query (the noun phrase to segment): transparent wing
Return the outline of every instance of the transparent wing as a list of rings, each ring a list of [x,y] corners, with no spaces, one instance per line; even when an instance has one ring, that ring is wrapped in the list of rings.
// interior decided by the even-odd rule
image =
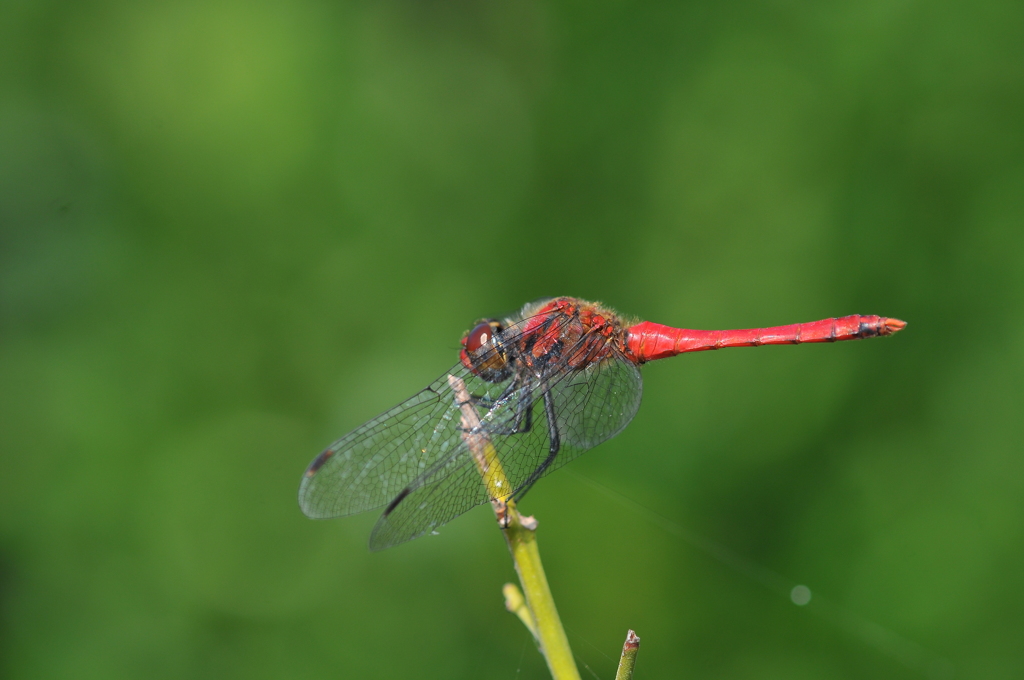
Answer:
[[[544,383],[550,399],[559,445],[557,454],[542,472],[542,476],[549,474],[580,456],[584,452],[613,437],[626,427],[638,411],[642,395],[642,379],[637,366],[613,350],[608,358],[588,365],[581,370],[554,367]],[[529,479],[532,472],[544,464],[550,451],[550,427],[542,392],[534,397],[534,428],[522,442],[503,442],[504,448],[497,449],[506,467],[513,470],[517,497],[521,497],[536,479]],[[528,438],[535,440],[527,445]]]
[[[468,451],[463,446],[463,451],[450,459],[450,465],[436,475],[423,480],[389,512],[382,515],[371,533],[369,545],[371,550],[377,551],[408,541],[428,533],[476,506],[488,502],[490,498],[480,474]]]
[[[510,495],[521,496],[536,479],[533,475],[548,459],[552,439],[545,401],[545,391],[550,395],[560,445],[556,456],[543,471],[545,475],[576,458],[584,452],[617,434],[632,420],[638,410],[642,394],[642,381],[638,368],[616,352],[610,358],[578,371],[568,371],[562,364],[547,371],[547,386],[516,391],[516,399],[497,404],[483,415],[482,426],[494,445],[509,483]],[[406,496],[379,519],[371,535],[370,549],[380,550],[418,537],[433,530],[477,505],[488,502],[490,498],[476,466],[463,443],[449,462],[415,480]],[[531,410],[528,430],[522,410],[516,415],[509,410],[518,408]]]
[[[375,526],[370,538],[370,550],[381,550],[426,534],[472,508],[492,500],[480,472],[464,441],[460,430],[460,445],[454,454],[413,480],[403,492],[403,497],[383,514]],[[494,446],[509,484],[506,497],[511,496],[533,472],[543,459],[529,453],[539,448],[548,451],[548,432],[542,411],[538,414],[538,401],[533,397],[529,386],[525,386],[506,399],[500,400],[481,412],[481,429]]]
[[[453,458],[466,457],[457,406],[446,377],[451,374],[461,377],[472,394],[495,400],[509,383],[488,383],[476,377],[460,364],[412,397],[364,424],[331,445],[311,463],[300,484],[299,505],[306,515],[315,518],[339,517],[385,506],[425,472],[432,470],[437,474],[443,474],[446,462]]]
[[[609,359],[588,365],[585,369],[573,373],[552,387],[551,391],[561,440],[570,449],[583,452],[615,436],[624,429],[637,413],[642,399],[642,378],[637,366],[615,351]],[[561,465],[569,462],[570,458],[563,460],[560,452],[557,462]]]
[[[457,462],[469,459],[461,435],[459,411],[447,379],[449,374],[462,378],[471,395],[483,398],[481,404],[493,403],[483,416],[496,431],[515,429],[506,419],[518,417],[520,394],[507,394],[511,380],[495,383],[483,380],[461,365],[457,365],[415,395],[357,428],[325,449],[308,467],[300,484],[299,503],[305,515],[314,518],[329,518],[349,515],[385,506],[404,492],[408,493],[459,469]],[[530,318],[526,318],[505,329],[500,336],[503,343],[516,344]],[[463,489],[451,493],[469,493]]]

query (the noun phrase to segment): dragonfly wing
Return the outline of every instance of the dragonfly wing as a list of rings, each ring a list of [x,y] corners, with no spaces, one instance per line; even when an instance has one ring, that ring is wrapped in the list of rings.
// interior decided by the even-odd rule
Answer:
[[[426,534],[479,504],[487,503],[491,497],[480,471],[463,439],[448,459],[439,461],[410,483],[388,508],[375,525],[370,540],[370,550],[381,550]],[[481,429],[494,447],[509,485],[507,497],[523,484],[536,469],[545,456],[538,456],[535,452],[548,450],[549,439],[543,413],[538,413],[538,408],[543,409],[542,401],[533,398],[529,389],[516,389],[491,403],[488,408],[480,407]],[[525,411],[534,410],[528,419]],[[466,434],[460,428],[460,436]]]
[[[638,410],[642,394],[642,379],[637,366],[614,351],[607,359],[577,371],[566,370],[564,363],[551,367],[533,390],[518,390],[514,398],[491,409],[483,418],[483,424],[496,450],[510,487],[520,497],[535,480],[534,473],[544,464],[550,453],[551,437],[545,394],[549,395],[560,446],[557,454],[544,470],[544,475],[563,466],[588,450],[614,436],[627,426]],[[531,411],[529,422],[522,417],[524,410]],[[486,493],[476,503],[487,501]]]
[[[311,463],[300,485],[299,503],[309,517],[323,518],[347,515],[389,505],[371,534],[371,549],[378,550],[418,537],[491,498],[463,439],[460,410],[448,380],[449,374],[463,379],[470,394],[477,398],[482,427],[495,446],[512,490],[520,490],[535,481],[535,474],[548,457],[550,449],[548,406],[553,408],[562,446],[546,474],[620,431],[632,419],[640,403],[641,382],[637,367],[615,352],[603,361],[578,372],[567,368],[566,362],[557,362],[539,375],[494,383],[479,378],[461,364],[406,401],[378,416],[331,445]],[[530,320],[525,319],[502,332],[502,342],[513,344],[521,337]],[[559,335],[568,318],[544,332]]]
[[[385,512],[376,523],[370,537],[370,550],[382,550],[426,534],[476,506],[488,502],[490,498],[482,477],[464,444],[462,449],[430,475],[417,480],[410,490],[389,512]]]
[[[447,380],[449,373],[461,377],[473,395],[496,398],[508,383],[489,384],[473,375],[460,364],[412,397],[364,424],[331,445],[311,463],[300,484],[299,505],[306,515],[315,518],[339,517],[385,506],[427,471],[436,470],[434,476],[447,469],[447,463],[460,449],[466,459],[458,408]]]
[[[642,397],[642,378],[637,366],[617,352],[613,352],[611,356],[597,363],[590,364],[582,370],[573,372],[553,386],[550,391],[553,400],[560,440],[572,449],[585,451],[615,436],[624,429],[637,413]],[[570,458],[562,460],[561,452],[556,462],[560,465],[569,462]]]

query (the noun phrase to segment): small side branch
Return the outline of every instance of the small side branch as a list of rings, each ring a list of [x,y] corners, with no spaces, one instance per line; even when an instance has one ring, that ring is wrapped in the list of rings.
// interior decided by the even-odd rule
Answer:
[[[511,497],[512,489],[496,451],[480,421],[464,382],[456,376],[449,375],[448,380],[460,407],[463,437],[477,466],[492,502],[492,506],[509,548],[525,597],[525,604],[533,624],[532,629],[524,617],[515,611],[535,636],[554,680],[581,680],[552,596],[540,558],[535,532],[537,523],[532,517],[525,518],[520,516]],[[506,585],[505,595],[508,601],[508,590]]]
[[[525,599],[519,587],[512,583],[506,583],[503,587],[503,594],[505,598],[505,605],[507,610],[517,616],[531,633],[535,639],[539,641],[539,636],[533,615],[526,603]]]
[[[631,628],[627,634],[626,640],[624,644],[615,680],[631,680],[640,643],[640,639]]]

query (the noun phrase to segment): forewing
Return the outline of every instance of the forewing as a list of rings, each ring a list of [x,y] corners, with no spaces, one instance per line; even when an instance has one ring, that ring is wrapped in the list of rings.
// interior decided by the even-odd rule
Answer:
[[[613,350],[605,360],[578,371],[571,371],[563,364],[553,366],[531,387],[517,390],[511,398],[495,405],[483,415],[483,427],[496,451],[509,484],[509,495],[525,493],[533,475],[550,453],[551,436],[544,398],[549,393],[557,424],[560,447],[556,457],[544,471],[545,475],[573,460],[587,450],[616,435],[633,419],[639,407],[642,394],[642,382],[638,367]],[[370,549],[378,550],[418,537],[437,528],[476,505],[491,500],[476,466],[464,446],[448,465],[425,474],[413,483],[406,497],[378,521],[371,536]],[[526,408],[532,412],[528,422],[524,417]]]
[[[412,397],[357,428],[328,447],[309,466],[299,487],[299,505],[306,515],[315,518],[339,517],[385,506],[403,493],[407,494],[436,481],[460,468],[459,461],[470,460],[462,441],[459,414],[448,379],[449,374],[461,377],[472,396],[494,400],[503,395],[504,399],[484,415],[490,425],[502,431],[511,428],[503,420],[516,417],[519,393],[507,394],[508,380],[496,383],[485,382],[460,363]],[[530,319],[524,319],[501,332],[501,341],[514,345]],[[479,503],[475,494],[459,486],[452,494],[467,494]],[[449,507],[462,507],[464,503],[452,500]],[[424,527],[432,522],[424,513]]]
[[[362,425],[332,444],[311,463],[300,484],[299,505],[306,515],[315,518],[328,518],[348,515],[385,506],[419,477],[431,469],[440,474],[452,458],[468,458],[462,438],[458,407],[447,379],[450,373],[463,378],[472,394],[495,399],[508,383],[485,383],[459,364],[414,396]]]
[[[488,502],[491,498],[479,469],[463,439],[450,457],[439,461],[416,478],[403,490],[401,498],[380,517],[369,539],[371,550],[381,550],[418,537],[432,531],[477,505]],[[506,497],[511,496],[536,469],[548,450],[548,436],[547,423],[530,387],[526,386],[493,403],[481,413],[481,430],[494,447],[508,483]],[[522,430],[530,420],[526,416],[526,411],[532,409],[532,428]],[[537,452],[542,450],[546,453],[538,458]],[[467,433],[460,431],[460,438]]]

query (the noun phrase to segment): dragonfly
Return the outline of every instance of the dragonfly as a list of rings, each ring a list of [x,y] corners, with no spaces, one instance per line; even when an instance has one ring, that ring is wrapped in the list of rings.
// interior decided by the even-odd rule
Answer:
[[[532,302],[508,319],[480,319],[461,339],[460,362],[412,397],[363,424],[326,448],[310,463],[301,480],[298,499],[301,510],[311,518],[332,518],[385,508],[371,533],[369,547],[375,552],[428,534],[475,506],[496,500],[519,500],[538,480],[622,431],[638,412],[642,394],[641,367],[648,362],[685,353],[735,347],[844,341],[890,335],[906,327],[902,320],[871,315],[855,315],[783,326],[736,330],[692,330],[626,319],[604,305],[566,296]],[[485,435],[496,451],[505,475],[505,489],[488,487],[471,455],[461,410],[466,407],[466,395],[478,415],[475,435]]]

